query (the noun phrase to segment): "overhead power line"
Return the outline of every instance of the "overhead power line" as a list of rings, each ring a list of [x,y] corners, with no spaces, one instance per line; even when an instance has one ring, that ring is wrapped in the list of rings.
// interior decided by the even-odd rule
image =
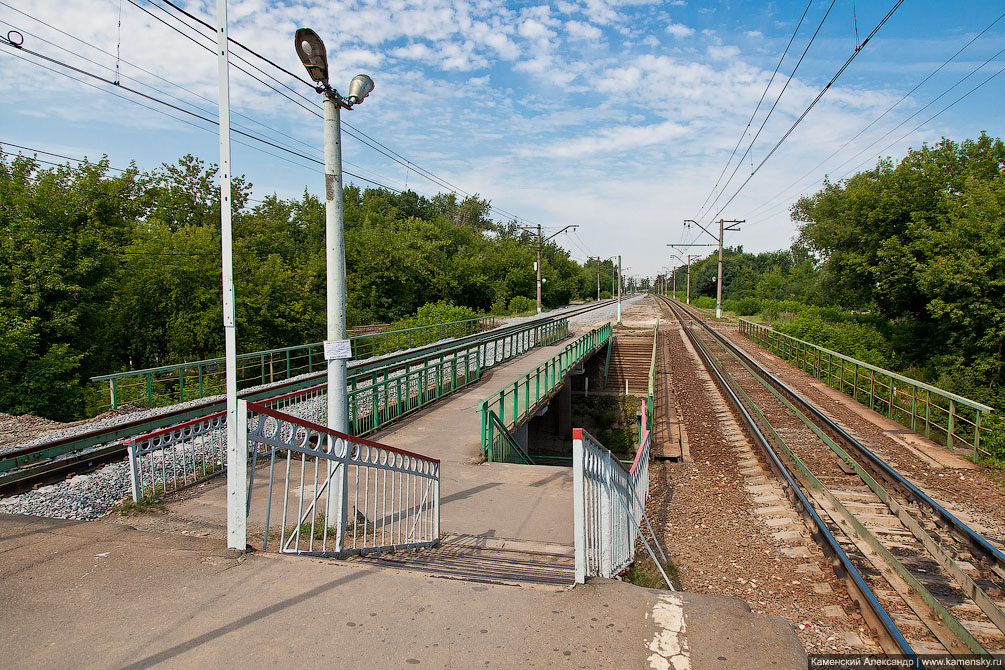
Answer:
[[[343,131],[349,136],[401,166],[418,174],[439,187],[443,188],[456,195],[475,197],[471,193],[459,187],[429,170],[411,161],[346,121],[342,121]],[[230,38],[231,42],[298,81],[316,89],[315,85],[310,83],[238,41]],[[174,9],[186,17],[215,33],[215,28],[207,22],[179,7],[169,0],[160,0],[166,5]],[[520,217],[490,203],[489,208],[501,215],[529,223],[534,223],[523,217]],[[320,118],[321,114],[317,109],[317,103],[294,91],[296,95],[307,101],[314,109],[307,110]],[[255,68],[264,75],[292,91],[284,82]],[[187,26],[205,39],[211,39],[193,26]],[[155,7],[167,13],[164,8],[148,0]],[[136,0],[129,0],[132,4],[136,5]],[[289,95],[278,92],[288,99]],[[215,52],[214,48],[202,46]],[[302,107],[302,103],[296,102]]]
[[[751,212],[753,214],[768,207],[809,176],[815,174],[817,170],[837,155],[915,93],[922,86],[953,61],[965,50],[984,35],[1005,17],[1005,13],[1002,13],[980,32],[968,41],[951,56],[928,74],[898,100],[870,122],[844,144],[821,161],[817,165],[783,189],[777,194]],[[889,131],[875,140],[836,168],[840,168],[880,142],[905,123],[932,104],[967,78],[982,68],[1004,51],[998,52],[968,74],[951,87]],[[813,183],[817,183],[821,179],[816,179]]]
[[[730,176],[715,198],[710,208],[716,205],[737,173],[745,158],[749,155],[761,133],[765,127],[768,120],[777,107],[789,85],[794,79],[796,73],[827,19],[836,1],[832,0],[816,29],[804,49],[791,73],[762,122],[756,134],[739,160]],[[710,220],[715,218],[721,211],[720,209]],[[695,219],[701,219],[698,215]]]
[[[893,15],[899,7],[903,4],[904,0],[897,0],[887,13],[853,52],[790,127],[786,132],[777,142],[730,198],[711,218],[715,220],[736,197],[792,133],[796,128],[849,66],[864,48]]]
[[[724,175],[743,140],[750,128],[785,58],[814,0],[809,0],[804,10],[763,91],[747,123],[715,183],[699,209],[697,216],[700,216],[710,198],[716,191]],[[795,74],[795,68],[789,78]]]

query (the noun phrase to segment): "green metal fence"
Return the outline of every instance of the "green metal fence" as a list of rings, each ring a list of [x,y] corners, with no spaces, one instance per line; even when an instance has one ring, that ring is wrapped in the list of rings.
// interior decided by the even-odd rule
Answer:
[[[656,381],[657,359],[659,336],[659,320],[658,320],[653,332],[653,345],[648,380],[648,388],[647,405],[646,422],[645,429],[652,430],[652,425],[654,414],[654,406],[656,390]],[[640,445],[641,443],[641,425],[640,427]]]
[[[982,422],[993,408],[941,389],[818,346],[744,319],[739,319],[739,332],[761,346],[863,404],[908,428],[953,449],[968,450],[975,461],[989,454],[981,448],[982,434],[987,433]]]
[[[225,393],[225,359],[222,357],[92,377],[89,384],[87,415],[92,416],[128,403],[145,407],[165,406]],[[325,370],[322,342],[308,344],[237,355],[237,376],[239,389],[277,382],[304,374]],[[479,318],[400,330],[367,334],[350,338],[353,360],[360,360],[421,346],[449,338],[463,337],[496,326],[496,317],[488,316]]]
[[[391,373],[389,368],[376,368],[351,376],[348,395],[351,434],[363,436],[378,430],[403,416],[479,379],[484,371],[525,353],[532,348],[551,345],[568,336],[568,319],[561,319],[541,324],[532,324],[503,333],[497,337],[467,344],[408,361],[403,367],[399,364]]]
[[[612,339],[612,325],[608,323],[589,332],[567,346],[558,354],[535,369],[491,395],[479,404],[482,420],[482,454],[488,461],[528,463],[529,459],[514,447],[508,432],[519,425],[530,414],[534,412],[559,389],[570,370],[584,361]]]

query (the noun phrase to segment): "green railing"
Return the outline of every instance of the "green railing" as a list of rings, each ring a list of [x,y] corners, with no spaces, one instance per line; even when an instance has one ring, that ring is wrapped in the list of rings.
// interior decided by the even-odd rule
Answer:
[[[148,407],[165,406],[225,393],[225,361],[223,357],[91,377],[89,388],[87,414],[92,416],[127,403]],[[237,376],[239,389],[277,382],[304,374],[325,370],[322,342],[308,344],[237,355]],[[353,360],[360,360],[421,346],[449,338],[463,337],[496,326],[495,316],[479,318],[400,330],[367,334],[350,338]],[[101,387],[107,381],[107,394]]]
[[[349,405],[350,433],[356,436],[365,436],[391,423],[409,413],[479,379],[482,371],[478,347],[454,352],[414,367],[408,366],[403,373],[381,379],[368,379],[364,376],[354,378],[347,396]]]
[[[488,461],[505,462],[526,462],[509,445],[508,432],[521,424],[526,417],[534,412],[560,388],[570,370],[584,361],[609,342],[612,336],[612,325],[608,323],[591,331],[567,346],[558,354],[532,371],[491,395],[479,404],[482,420],[482,454]]]
[[[910,429],[951,448],[962,448],[970,451],[975,461],[990,454],[981,449],[982,421],[993,408],[941,389],[818,346],[744,319],[739,319],[739,332],[761,346],[863,404]]]
[[[651,357],[651,361],[648,378],[648,387],[646,425],[646,430],[652,430],[652,425],[654,414],[654,405],[656,389],[656,380],[657,358],[659,335],[659,320],[658,320],[653,332],[653,345]],[[640,427],[640,445],[641,443],[641,425]]]

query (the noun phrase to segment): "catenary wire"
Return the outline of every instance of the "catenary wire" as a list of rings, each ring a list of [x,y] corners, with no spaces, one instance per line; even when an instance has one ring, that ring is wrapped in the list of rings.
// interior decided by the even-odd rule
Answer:
[[[893,15],[899,7],[903,4],[904,0],[897,0],[886,14],[853,52],[790,127],[729,199],[710,219],[714,219],[722,213],[764,165],[768,161],[808,114],[854,60],[857,56]]]
[[[701,214],[709,200],[716,191],[724,175],[743,140],[750,128],[784,60],[814,0],[809,0],[772,73],[747,123],[714,185],[700,207],[696,218]]]
[[[761,133],[764,129],[768,120],[777,107],[789,85],[793,80],[798,70],[832,10],[836,0],[832,0],[816,29],[804,49],[791,73],[782,88],[744,153],[740,158],[726,182],[713,201],[709,208],[714,208],[743,164],[743,160],[749,155]],[[719,215],[718,211],[710,220]],[[701,219],[697,215],[695,219]]]
[[[784,195],[795,186],[814,173],[828,161],[837,155],[906,100],[923,85],[955,59],[966,49],[1005,17],[1003,12],[979,33],[971,39],[941,64],[921,80],[915,86],[881,114],[860,130],[857,134],[803,175],[794,181],[777,194],[752,211],[754,215],[760,210],[773,206],[775,201]],[[888,133],[868,144],[863,151],[873,147],[890,134]],[[848,161],[852,160],[862,153],[861,151]],[[984,62],[983,66],[990,62],[993,58]],[[817,183],[821,179],[816,179],[811,185]],[[893,129],[895,130],[904,124],[902,123]],[[914,113],[908,120],[918,113]],[[838,168],[842,167],[844,162]]]

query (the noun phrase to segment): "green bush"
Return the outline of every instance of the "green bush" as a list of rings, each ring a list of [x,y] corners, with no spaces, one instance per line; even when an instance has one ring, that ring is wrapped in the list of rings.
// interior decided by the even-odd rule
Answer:
[[[509,313],[506,300],[504,297],[500,297],[494,300],[490,308],[490,312],[495,315],[505,315]]]
[[[708,296],[699,296],[697,297],[692,297],[691,304],[699,308],[706,309],[715,309],[716,305],[716,299]]]
[[[826,320],[817,313],[811,312],[796,316],[794,320],[787,322],[776,322],[771,325],[775,330],[874,365],[885,368],[889,368],[894,357],[893,348],[884,335],[871,325],[850,321],[831,322]]]
[[[477,318],[483,314],[468,307],[459,306],[445,300],[433,303],[428,303],[419,308],[414,314],[394,322],[388,327],[393,331]]]
[[[517,314],[536,310],[536,300],[522,296],[514,296],[509,302],[508,309],[511,314]]]
[[[987,453],[993,463],[1001,466],[1005,466],[1005,416],[993,414],[986,417],[982,425],[988,431],[982,432],[981,441],[981,450]]]

